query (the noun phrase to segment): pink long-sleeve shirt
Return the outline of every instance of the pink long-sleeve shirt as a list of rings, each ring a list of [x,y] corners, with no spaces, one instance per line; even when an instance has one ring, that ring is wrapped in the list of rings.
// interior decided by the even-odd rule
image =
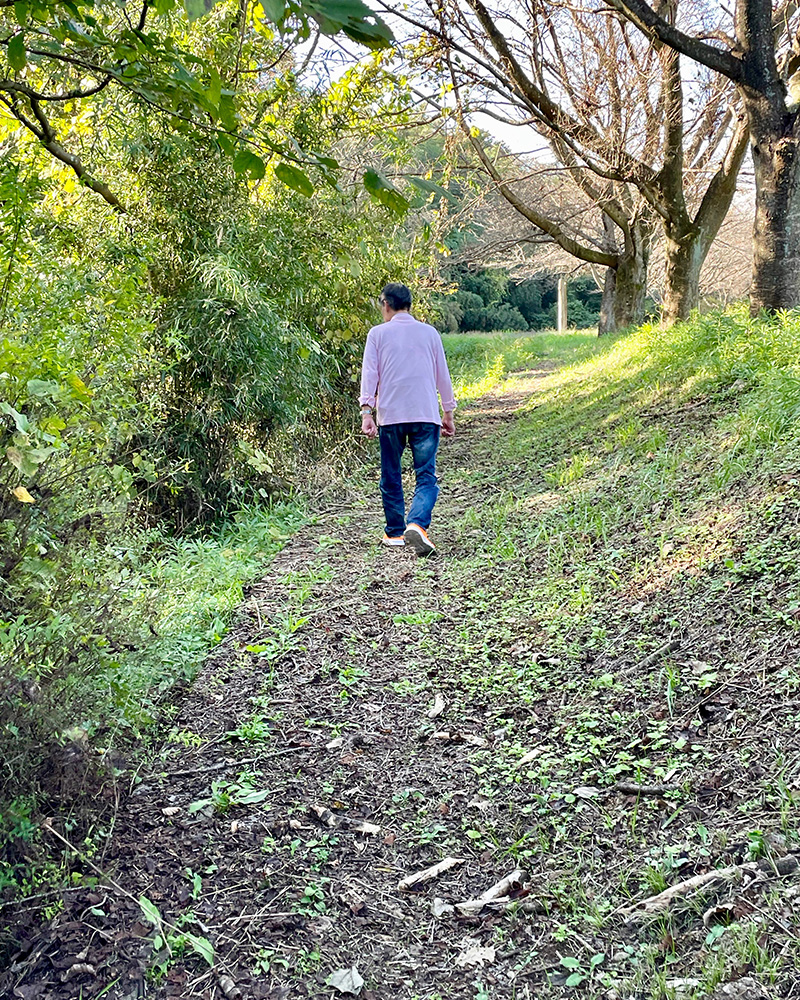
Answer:
[[[372,327],[368,334],[363,357],[360,404],[377,407],[377,424],[382,425],[417,422],[441,424],[438,395],[445,412],[453,411],[456,406],[450,377],[440,335],[434,327],[416,320],[406,311],[397,312],[388,322]]]

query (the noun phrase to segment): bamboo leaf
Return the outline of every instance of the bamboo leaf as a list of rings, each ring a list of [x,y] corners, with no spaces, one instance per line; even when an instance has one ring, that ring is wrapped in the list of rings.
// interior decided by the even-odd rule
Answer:
[[[421,190],[447,199],[451,204],[458,204],[458,199],[454,194],[443,187],[427,179],[415,177],[408,177],[409,183]]]

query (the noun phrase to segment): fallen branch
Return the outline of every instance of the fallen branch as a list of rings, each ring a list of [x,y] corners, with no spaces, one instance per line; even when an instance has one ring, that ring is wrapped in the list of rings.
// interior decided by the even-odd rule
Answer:
[[[621,909],[619,913],[627,923],[643,917],[660,913],[667,909],[676,898],[691,894],[701,889],[708,889],[723,883],[735,880],[747,874],[769,874],[786,875],[796,871],[800,863],[795,855],[789,855],[775,861],[768,860],[756,861],[714,870],[695,876],[631,906]]]
[[[615,790],[627,794],[643,796],[654,795],[660,795],[670,791],[679,791],[682,786],[673,784],[649,785],[642,785],[634,783],[624,782],[617,782],[611,787]]]
[[[526,878],[525,872],[521,869],[516,869],[493,885],[478,897],[453,904],[449,904],[439,899],[434,900],[433,909],[434,916],[440,918],[457,912],[460,916],[469,916],[476,915],[487,906],[491,904],[495,909],[504,909],[513,904],[517,904],[519,900],[509,898],[513,889],[523,886]]]
[[[398,889],[402,891],[409,889],[415,886],[429,881],[450,869],[464,863],[465,859],[449,857],[436,864],[419,872],[406,877],[399,882]]]
[[[677,639],[672,639],[639,662],[635,668],[637,672],[650,666],[656,663],[664,656],[677,650],[680,646],[680,641]]]

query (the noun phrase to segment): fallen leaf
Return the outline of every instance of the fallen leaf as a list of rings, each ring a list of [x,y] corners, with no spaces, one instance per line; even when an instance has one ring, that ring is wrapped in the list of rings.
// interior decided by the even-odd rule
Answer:
[[[438,897],[434,897],[431,908],[434,917],[440,920],[443,916],[453,914],[455,909],[453,905]]]
[[[356,966],[353,966],[349,969],[343,969],[337,970],[330,975],[327,980],[327,984],[342,993],[346,993],[357,995],[360,993],[364,985],[364,980],[359,974]]]
[[[599,795],[600,791],[597,787],[591,786],[578,786],[573,791],[576,796],[582,799],[590,799]]]
[[[737,919],[736,908],[734,903],[728,902],[713,906],[704,912],[702,919],[703,923],[706,928],[712,928],[716,926],[727,926]]]
[[[488,740],[475,734],[463,734],[463,741],[468,744],[479,747],[488,747]]]
[[[529,763],[539,756],[541,752],[541,748],[537,748],[526,753],[517,763],[517,766],[523,766]]]
[[[383,840],[383,844],[387,846],[393,846],[397,837],[394,833],[390,833],[385,836]]]
[[[446,706],[445,701],[441,693],[436,693],[433,705],[427,714],[429,719],[433,719],[442,714]]]
[[[378,825],[364,821],[352,824],[349,828],[354,832],[361,833],[368,835],[378,835],[381,831],[381,827]]]
[[[482,966],[485,964],[490,964],[495,961],[496,949],[492,946],[481,946],[476,939],[467,937],[461,943],[461,953],[455,958],[455,964],[460,967],[475,966]]]
[[[174,806],[170,806],[162,808],[162,814],[168,817],[174,816],[180,813],[181,811],[180,807]]]

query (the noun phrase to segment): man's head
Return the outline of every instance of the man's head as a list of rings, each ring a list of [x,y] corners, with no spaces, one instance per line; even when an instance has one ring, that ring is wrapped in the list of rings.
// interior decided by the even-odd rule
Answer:
[[[382,290],[379,297],[379,303],[381,310],[385,317],[401,311],[405,311],[409,309],[412,301],[411,297],[411,293],[407,286],[401,283],[394,282],[386,285]]]

